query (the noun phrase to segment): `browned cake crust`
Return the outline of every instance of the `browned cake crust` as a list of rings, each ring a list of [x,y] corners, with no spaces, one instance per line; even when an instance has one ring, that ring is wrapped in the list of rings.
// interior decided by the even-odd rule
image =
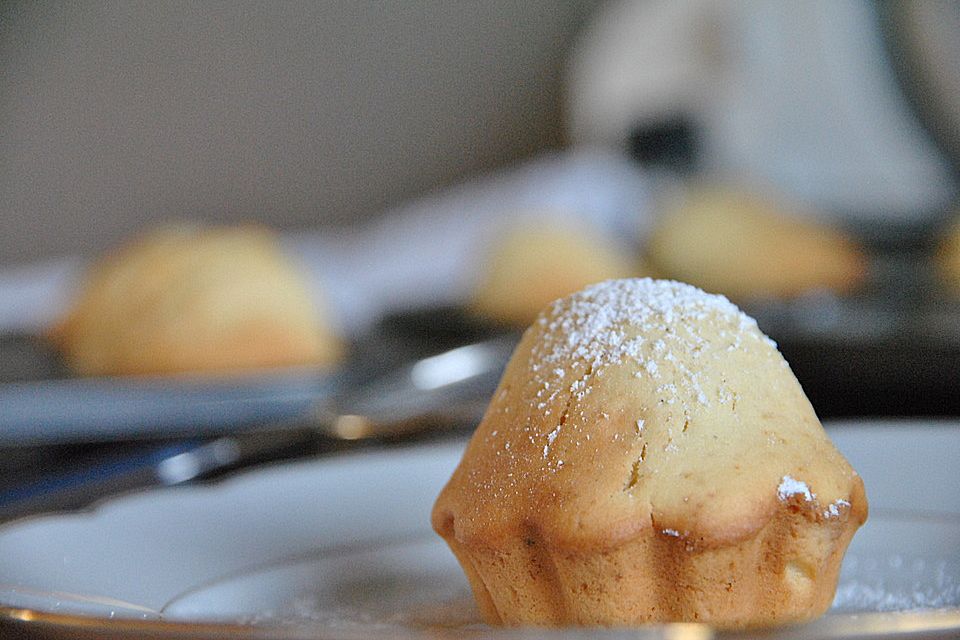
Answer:
[[[276,237],[263,227],[203,228],[189,226],[167,228],[139,238],[98,262],[89,272],[74,303],[50,335],[71,368],[81,375],[116,375],[240,371],[255,368],[308,364],[331,364],[337,360],[343,349],[298,273],[282,255]]]
[[[657,621],[705,621],[721,626],[765,625],[809,618],[825,611],[832,599],[844,550],[868,512],[862,481],[830,442],[786,362],[754,323],[726,300],[678,283],[643,279],[605,282],[553,303],[526,332],[464,457],[433,508],[433,525],[462,563],[486,622],[496,625],[630,625]]]

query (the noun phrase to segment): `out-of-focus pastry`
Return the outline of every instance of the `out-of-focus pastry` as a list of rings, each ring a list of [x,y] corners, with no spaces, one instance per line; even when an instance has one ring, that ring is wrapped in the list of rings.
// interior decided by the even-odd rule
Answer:
[[[866,276],[867,259],[858,245],[840,231],[809,220],[802,220],[787,214],[774,201],[742,191],[718,188],[696,188],[663,213],[650,239],[647,254],[652,267],[658,275],[688,282],[709,291],[721,293],[738,300],[761,298],[791,298],[816,290],[826,290],[842,295],[858,287]]]
[[[545,305],[587,285],[608,279],[642,275],[643,268],[639,260],[622,251],[610,241],[591,229],[571,223],[544,218],[520,223],[505,230],[494,242],[480,270],[481,278],[473,293],[469,308],[480,317],[501,324],[523,327],[530,323]]]
[[[274,234],[260,227],[206,228],[183,226],[162,229],[136,239],[100,261],[91,268],[71,309],[50,334],[72,370],[82,375],[116,375],[222,371],[304,364],[328,365],[337,361],[343,347],[294,267],[284,257]]]
[[[723,627],[770,625],[807,619],[825,612],[832,600],[843,555],[852,536],[867,517],[867,502],[861,479],[831,443],[787,363],[753,321],[725,299],[676,282],[636,279],[604,282],[551,304],[525,333],[459,466],[433,506],[432,523],[464,567],[484,619],[494,625],[627,625],[672,621],[706,622]]]
[[[939,245],[936,256],[936,264],[940,277],[950,291],[956,295],[960,295],[960,218],[948,228]]]

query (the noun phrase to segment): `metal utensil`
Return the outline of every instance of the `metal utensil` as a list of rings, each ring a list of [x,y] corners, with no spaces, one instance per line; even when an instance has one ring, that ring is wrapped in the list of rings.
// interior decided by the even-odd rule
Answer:
[[[56,472],[39,475],[37,479],[0,490],[0,521],[40,512],[77,508],[108,495],[148,486],[179,484],[270,461],[337,451],[364,441],[395,441],[429,432],[440,432],[471,426],[479,420],[515,344],[515,336],[503,336],[459,347],[403,365],[392,371],[316,402],[308,411],[294,419],[253,428],[214,438],[146,443],[118,450],[103,446],[99,454]]]

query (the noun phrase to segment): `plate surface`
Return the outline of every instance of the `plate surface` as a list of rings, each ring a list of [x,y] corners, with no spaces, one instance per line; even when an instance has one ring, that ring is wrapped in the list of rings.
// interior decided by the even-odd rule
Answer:
[[[463,573],[443,542],[434,535],[374,543],[369,546],[325,550],[313,555],[243,573],[194,589],[168,602],[161,612],[166,619],[190,621],[220,621],[267,625],[313,624],[322,629],[355,629],[361,631],[420,629],[471,630],[482,626]],[[881,513],[856,537],[847,554],[831,613],[836,615],[955,608],[960,607],[960,516],[922,517],[913,515]]]
[[[56,353],[36,335],[0,333],[0,447],[21,447],[27,445],[84,443],[107,440],[213,434],[233,431],[256,422],[280,420],[302,414],[311,402],[329,395],[336,385],[336,373],[311,366],[296,366],[238,372],[231,374],[203,373],[147,376],[97,377],[76,377],[71,375]]]
[[[76,378],[0,383],[0,446],[16,447],[30,445],[92,442],[106,440],[217,434],[255,423],[276,421],[301,415],[315,401],[329,395],[334,384],[331,376],[310,368],[291,368],[223,378],[192,376],[125,378]]]
[[[201,627],[205,636],[236,633],[250,637],[334,637],[452,635],[489,632],[477,620],[462,574],[443,544],[430,534],[428,516],[432,501],[458,460],[465,442],[456,440],[265,468],[212,485],[144,492],[105,502],[92,512],[46,516],[13,523],[0,529],[0,609],[7,620],[42,629],[50,637],[67,637],[81,629],[137,638],[149,624],[155,633],[187,637]],[[867,632],[894,635],[908,629],[960,634],[960,495],[955,488],[960,472],[960,424],[954,422],[904,423],[845,423],[828,426],[831,436],[864,478],[871,503],[871,518],[851,545],[833,613],[805,631],[828,637],[849,637]]]

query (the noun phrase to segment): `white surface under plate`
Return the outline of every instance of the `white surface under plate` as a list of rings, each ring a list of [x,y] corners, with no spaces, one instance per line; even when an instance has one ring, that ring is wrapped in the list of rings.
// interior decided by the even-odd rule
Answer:
[[[104,502],[91,512],[46,516],[8,524],[0,533],[0,623],[20,626],[47,637],[248,637],[252,638],[391,637],[454,637],[495,633],[479,622],[462,573],[442,542],[430,533],[428,514],[434,498],[458,460],[465,442],[456,440],[269,467],[211,485],[144,492]],[[870,520],[855,537],[843,569],[837,598],[830,614],[810,625],[779,630],[781,637],[957,636],[960,632],[960,425],[953,422],[905,422],[829,424],[833,439],[865,479],[871,506]],[[630,632],[628,637],[711,637],[713,630],[699,625],[672,625]],[[540,629],[505,634],[550,635]]]

